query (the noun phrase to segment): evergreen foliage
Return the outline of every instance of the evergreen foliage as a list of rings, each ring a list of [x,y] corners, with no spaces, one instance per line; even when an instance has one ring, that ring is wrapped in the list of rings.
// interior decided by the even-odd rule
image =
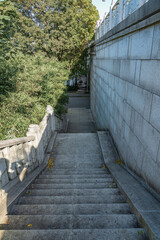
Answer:
[[[76,77],[82,74],[86,74],[87,67],[86,62],[87,53],[86,48],[89,41],[93,38],[95,25],[98,15],[96,8],[92,4],[92,0],[15,0],[0,0],[0,111],[0,139],[4,139],[24,136],[30,123],[40,124],[39,123],[44,115],[47,104],[52,105],[58,114],[62,114],[65,110],[64,106],[67,102],[68,98],[66,92],[65,82],[71,75]]]
[[[45,113],[46,106],[49,104],[53,106],[55,110],[55,112],[59,114],[64,113],[65,110],[63,106],[67,101],[68,99],[64,82],[68,80],[69,72],[67,68],[65,63],[58,62],[55,58],[49,58],[40,53],[30,56],[20,53],[16,55],[16,59],[10,59],[9,64],[16,66],[16,73],[10,78],[10,82],[11,82],[15,85],[14,90],[9,92],[6,96],[3,96],[3,100],[0,105],[1,109],[0,116],[0,138],[4,139],[17,137],[24,136],[28,128],[29,124],[39,124],[43,117]]]

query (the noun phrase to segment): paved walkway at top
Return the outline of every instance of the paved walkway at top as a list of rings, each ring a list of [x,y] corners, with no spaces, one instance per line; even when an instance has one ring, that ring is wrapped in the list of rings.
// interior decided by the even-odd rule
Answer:
[[[89,94],[77,93],[71,93],[73,94],[69,94],[68,114],[69,119],[69,123],[67,132],[70,133],[93,133],[97,130],[93,120],[92,115],[90,109],[90,98]]]
[[[90,108],[90,95],[82,92],[74,92],[76,93],[71,93],[67,94],[69,95],[69,103],[67,107],[70,108]]]

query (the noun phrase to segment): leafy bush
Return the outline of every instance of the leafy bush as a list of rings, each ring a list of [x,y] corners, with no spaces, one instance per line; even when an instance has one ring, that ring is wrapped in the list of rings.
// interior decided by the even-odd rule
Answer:
[[[7,65],[6,71],[14,73],[10,74],[8,80],[9,81],[8,86],[11,86],[7,88],[5,82],[5,90],[2,94],[1,90],[1,101],[0,105],[1,109],[0,114],[0,139],[4,139],[24,136],[28,128],[29,124],[39,124],[43,117],[45,113],[46,106],[49,104],[53,106],[56,113],[60,114],[64,113],[65,109],[63,105],[67,103],[68,97],[66,92],[65,81],[68,80],[69,74],[65,62],[61,63],[55,58],[47,58],[43,53],[38,53],[35,55],[24,55],[20,53],[16,55],[16,58],[8,60]],[[0,90],[3,86],[3,83],[0,83]]]

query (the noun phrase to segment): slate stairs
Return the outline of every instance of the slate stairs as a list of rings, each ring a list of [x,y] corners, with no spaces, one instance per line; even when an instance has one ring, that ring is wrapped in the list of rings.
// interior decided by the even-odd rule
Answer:
[[[7,218],[9,223],[2,226],[0,233],[1,239],[8,240],[21,240],[25,239],[30,240],[51,240],[138,240],[147,239],[144,229],[140,228],[136,218],[125,198],[117,187],[111,175],[104,164],[99,143],[96,133],[88,133],[76,134],[58,134],[57,140],[53,149],[52,156],[54,160],[54,165],[52,169],[45,169],[41,174],[26,191],[26,192],[13,207]]]

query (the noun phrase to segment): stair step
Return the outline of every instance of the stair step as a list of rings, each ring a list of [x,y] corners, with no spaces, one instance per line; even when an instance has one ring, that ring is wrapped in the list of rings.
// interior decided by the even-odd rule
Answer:
[[[137,221],[137,220],[134,214],[110,214],[106,215],[75,215],[77,216],[69,215],[56,215],[11,215],[7,216],[9,224],[5,224],[1,226],[6,230],[9,229],[29,229],[28,225],[32,223],[31,229],[66,229],[70,228],[75,229],[88,229],[115,228],[133,228],[138,226]]]
[[[87,196],[32,196],[28,195],[27,197],[21,197],[19,201],[20,204],[72,204],[84,204],[86,203],[91,204],[110,203],[125,203],[125,197],[121,195],[105,195],[99,196],[95,195]]]
[[[98,184],[111,183],[115,182],[113,180],[113,178],[108,178],[104,179],[106,178],[96,179],[69,179],[65,180],[67,179],[54,179],[48,178],[46,179],[42,178],[38,178],[40,179],[36,179],[35,182],[37,184],[81,184],[83,185],[87,183],[90,184]]]
[[[76,173],[72,174],[59,174],[51,172],[49,172],[48,171],[47,176],[52,176],[52,178],[58,178],[56,179],[65,178],[74,178],[72,179],[77,178],[77,179],[80,178],[84,179],[87,178],[94,178],[92,179],[104,178],[106,179],[107,177],[111,177],[111,175],[103,174],[96,174],[92,175],[94,174],[88,174],[90,173],[83,175],[85,174],[74,174]],[[41,174],[45,176],[47,175],[45,174]]]
[[[26,191],[26,195],[37,196],[74,196],[80,196],[97,195],[102,195],[108,197],[108,194],[112,195],[113,194],[120,194],[120,192],[118,188],[107,188],[103,189],[29,189]]]
[[[75,170],[76,169],[68,171],[67,170],[65,171],[57,171],[57,169],[53,170],[54,169],[47,169],[43,171],[42,174],[46,174],[48,175],[52,174],[55,175],[67,175],[65,176],[69,175],[78,176],[76,175],[80,176],[84,176],[82,177],[89,176],[95,177],[100,176],[105,176],[109,174],[110,175],[107,171],[93,171],[90,169],[89,169],[86,171],[77,171],[77,169]]]
[[[112,188],[116,187],[116,184],[114,183],[109,183],[111,182],[107,183],[108,182],[104,183],[83,183],[77,184],[79,183],[71,184],[67,184],[69,183],[64,184],[60,184],[48,183],[47,185],[47,182],[43,184],[42,183],[40,184],[33,184],[33,187],[37,189],[73,189],[71,188],[76,189],[76,188],[79,189],[91,189]]]
[[[75,170],[58,169],[54,167],[51,169],[45,169],[42,174],[47,174],[47,172],[50,173],[50,172],[58,174],[68,174],[72,175],[73,173],[73,175],[80,174],[85,174],[83,175],[87,174],[91,175],[92,174],[107,174],[108,176],[109,172],[105,169],[107,168],[103,169],[105,168],[98,169],[100,170],[94,169],[95,170],[91,169],[86,171],[85,169],[81,170],[76,168]]]
[[[103,181],[107,181],[109,179],[114,179],[110,176],[112,175],[108,175],[104,178],[105,177],[93,178],[89,177],[88,179],[87,175],[85,178],[79,178],[79,177],[77,178],[76,176],[72,177],[73,176],[69,177],[68,176],[65,178],[59,178],[58,180],[57,176],[55,179],[55,175],[41,175],[37,178],[40,179],[54,179],[54,181],[60,181],[71,180],[78,181],[76,180],[81,181],[86,181],[90,182],[95,181],[101,181],[99,182]]]
[[[12,210],[11,214],[16,215],[58,215],[65,214],[63,215],[70,214],[78,215],[87,214],[91,215],[95,214],[99,215],[100,214],[104,215],[105,214],[126,214],[131,213],[130,208],[128,203],[122,203],[118,204],[117,203],[113,204],[73,204],[75,205],[69,204],[64,204],[59,205],[55,204],[56,205],[15,205]]]
[[[64,170],[64,168],[67,172],[67,170],[70,171],[74,171],[78,169],[79,171],[83,173],[83,170],[87,171],[85,172],[90,172],[92,169],[93,173],[95,170],[99,170],[103,169],[103,164],[98,166],[93,166],[95,165],[90,166],[86,166],[88,165],[82,167],[81,165],[81,167],[77,166],[63,165],[63,169],[61,165],[58,166],[57,164],[56,167],[54,163],[52,170],[54,169],[59,170]]]
[[[99,162],[99,160],[97,163],[93,161],[94,162],[89,163],[85,162],[80,164],[78,164],[75,162],[64,162],[66,161],[60,162],[54,161],[54,168],[58,169],[62,169],[62,167],[65,169],[69,170],[73,168],[73,169],[77,168],[75,169],[81,169],[81,170],[85,169],[86,170],[91,169],[95,170],[93,169],[99,169],[103,168],[103,164],[104,164],[103,162]]]
[[[50,230],[44,230],[40,229],[36,230],[7,230],[9,231],[1,230],[0,233],[0,240],[3,236],[3,240],[25,240],[23,239],[30,240],[61,240],[147,240],[147,238],[145,232],[143,228],[122,228],[124,229],[118,228],[120,229],[76,229],[70,230],[72,229],[58,230],[54,229]],[[138,234],[142,232],[142,235]]]

